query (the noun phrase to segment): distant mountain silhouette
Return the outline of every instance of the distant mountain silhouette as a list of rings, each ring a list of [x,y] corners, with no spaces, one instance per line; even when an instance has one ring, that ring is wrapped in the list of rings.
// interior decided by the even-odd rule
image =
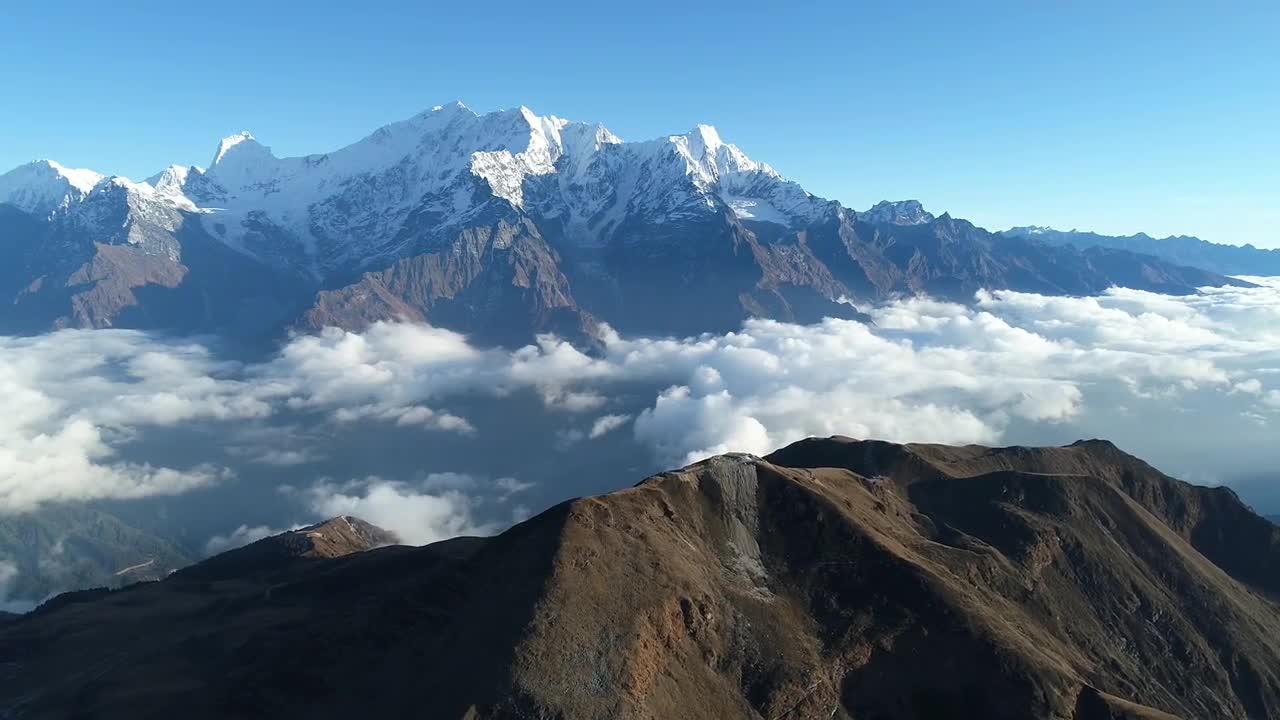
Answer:
[[[1280,276],[1280,249],[1262,249],[1249,245],[1239,246],[1213,243],[1191,236],[1172,236],[1164,238],[1154,238],[1144,233],[1127,236],[1109,236],[1091,232],[1057,230],[1041,227],[1016,227],[999,234],[1008,237],[1037,240],[1056,245],[1072,245],[1080,248],[1103,247],[1155,256],[1171,263],[1199,268],[1211,272],[1226,275]]]

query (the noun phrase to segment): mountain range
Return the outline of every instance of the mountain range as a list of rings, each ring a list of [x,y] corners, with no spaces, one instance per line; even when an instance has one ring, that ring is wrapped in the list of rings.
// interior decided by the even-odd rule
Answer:
[[[1065,719],[1260,718],[1280,715],[1280,573],[1280,528],[1253,514],[1230,490],[1181,483],[1102,440],[1049,448],[907,445],[836,438],[804,440],[764,458],[728,454],[648,478],[633,488],[563,503],[492,538],[458,538],[418,548],[388,545],[391,536],[344,516],[208,559],[157,582],[58,596],[29,614],[0,622],[0,717],[187,718],[237,717],[612,718],[787,718],[791,720],[901,718]]]
[[[208,168],[172,166],[141,183],[39,160],[0,177],[0,333],[33,333],[59,327],[133,327],[270,339],[285,330],[335,326],[356,329],[387,319],[424,320],[496,343],[517,344],[544,330],[590,338],[601,320],[627,334],[683,334],[734,329],[750,315],[803,322],[826,316],[859,317],[852,302],[880,301],[919,293],[968,302],[976,290],[1007,288],[1049,294],[1093,294],[1117,284],[1173,294],[1240,281],[1132,251],[1050,244],[1033,237],[994,234],[947,214],[935,217],[916,202],[882,203],[863,213],[811,194],[701,124],[685,134],[626,143],[602,126],[537,115],[525,108],[480,114],[453,103],[384,127],[340,151],[281,159],[246,131],[221,140]]]
[[[1280,276],[1280,249],[1261,249],[1248,244],[1241,246],[1218,244],[1190,236],[1172,236],[1158,239],[1144,233],[1127,236],[1111,236],[1075,230],[1062,231],[1040,226],[1022,226],[1000,232],[1002,236],[1023,239],[1033,239],[1060,246],[1103,247],[1152,255],[1176,264],[1191,266],[1226,275]]]
[[[119,518],[92,507],[68,504],[43,508],[38,512],[0,515],[0,571],[7,562],[14,574],[1,588],[0,600],[22,598],[24,605],[61,590],[99,586],[118,586],[144,580],[156,580],[194,561],[197,557],[173,541],[132,526]]]

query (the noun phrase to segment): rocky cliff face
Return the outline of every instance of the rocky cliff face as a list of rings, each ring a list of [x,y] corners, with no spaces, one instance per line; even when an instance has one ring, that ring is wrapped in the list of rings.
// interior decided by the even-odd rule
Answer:
[[[1062,448],[994,448],[903,445],[833,438],[805,441],[762,458],[732,454],[655,476],[630,489],[565,503],[490,539],[463,538],[420,548],[391,547],[334,558],[306,557],[261,564],[233,556],[212,573],[194,568],[165,580],[56,606],[0,625],[0,658],[12,671],[0,676],[0,708],[19,718],[82,712],[94,717],[418,716],[448,718],[1143,718],[1270,718],[1280,712],[1280,655],[1268,640],[1280,631],[1276,591],[1277,528],[1246,509],[1228,490],[1194,487],[1165,476],[1106,442],[1085,442]]]

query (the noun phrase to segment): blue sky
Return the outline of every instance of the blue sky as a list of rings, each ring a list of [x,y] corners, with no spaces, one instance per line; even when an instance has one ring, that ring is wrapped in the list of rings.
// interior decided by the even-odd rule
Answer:
[[[1118,233],[1195,234],[1213,241],[1280,245],[1280,3],[1194,3],[885,3],[813,2],[479,3],[311,3],[305,10],[270,2],[8,3],[0,12],[1,170],[40,157],[141,179],[172,162],[208,164],[219,137],[247,128],[282,156],[336,149],[384,124],[455,98],[480,111],[525,104],[541,113],[601,122],[627,140],[685,131],[699,121],[715,124],[725,138],[816,192],[861,209],[880,199],[920,198],[934,212],[946,210],[992,228],[1034,223]]]

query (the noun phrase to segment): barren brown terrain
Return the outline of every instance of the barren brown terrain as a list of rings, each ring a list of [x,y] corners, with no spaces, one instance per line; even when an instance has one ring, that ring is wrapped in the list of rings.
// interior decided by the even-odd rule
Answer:
[[[726,718],[887,720],[901,718],[1052,718],[1063,720],[1280,717],[1280,564],[1280,530],[1245,507],[1230,490],[1183,484],[1102,441],[1057,448],[1002,448],[901,445],[837,438],[803,441],[764,458],[731,454],[649,478],[633,488],[562,504],[493,538],[461,538],[419,548],[377,546],[387,538],[343,518],[211,559],[158,582],[59,598],[29,615],[0,624],[0,718],[136,718],[397,717],[455,718]]]

